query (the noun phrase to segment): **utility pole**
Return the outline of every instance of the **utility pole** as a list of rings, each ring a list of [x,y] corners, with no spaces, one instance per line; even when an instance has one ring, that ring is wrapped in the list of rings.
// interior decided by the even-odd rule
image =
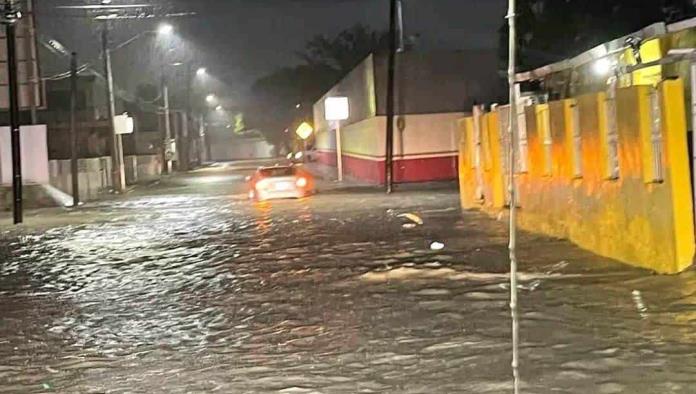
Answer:
[[[162,92],[164,103],[164,121],[163,156],[163,173],[168,174],[172,172],[172,165],[170,149],[171,145],[171,125],[170,118],[169,95],[168,85],[166,79],[163,67],[162,82]]]
[[[79,180],[78,157],[77,130],[76,120],[77,102],[77,85],[78,81],[77,66],[77,54],[73,51],[71,55],[70,85],[71,89],[70,102],[70,124],[71,168],[73,204],[73,208],[79,206]]]
[[[193,121],[192,108],[192,102],[191,98],[193,89],[193,66],[191,61],[188,61],[186,71],[187,84],[185,117],[183,125],[183,132],[181,138],[181,145],[182,149],[179,153],[179,161],[183,171],[187,171],[190,167],[190,152],[192,127],[190,127]]]
[[[114,122],[115,110],[114,85],[110,52],[108,45],[108,26],[106,23],[102,32],[102,47],[106,80],[107,108],[111,138],[112,178],[113,187],[118,192],[123,192],[125,185],[125,175],[123,155],[123,149],[121,136],[116,133]]]
[[[516,80],[516,48],[517,44],[516,31],[516,0],[509,0],[507,17],[509,26],[509,66],[508,73],[509,95],[509,129],[508,133],[509,139],[508,150],[509,160],[508,167],[509,171],[508,178],[508,185],[510,201],[509,226],[509,248],[510,270],[510,307],[512,322],[512,358],[513,386],[514,394],[519,394],[519,328],[517,274],[517,260],[516,251],[517,245],[516,222],[517,198],[515,160],[515,144],[517,140],[517,103]]]
[[[390,195],[393,191],[393,139],[394,135],[395,79],[395,61],[397,46],[397,19],[398,9],[397,0],[390,0],[390,19],[389,42],[388,67],[387,85],[386,134],[385,171],[386,192]]]
[[[16,41],[16,23],[21,16],[16,0],[6,0],[3,22],[6,26],[7,54],[8,79],[9,85],[10,124],[12,159],[13,187],[13,214],[14,224],[19,224],[23,222],[21,154],[20,127],[18,94],[19,90],[17,64]]]

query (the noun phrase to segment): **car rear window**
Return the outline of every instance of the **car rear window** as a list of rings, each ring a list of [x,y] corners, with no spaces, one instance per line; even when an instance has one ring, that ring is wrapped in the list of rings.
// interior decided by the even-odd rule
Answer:
[[[276,177],[295,176],[295,169],[291,167],[278,167],[276,168],[265,168],[260,170],[260,174],[264,177]]]

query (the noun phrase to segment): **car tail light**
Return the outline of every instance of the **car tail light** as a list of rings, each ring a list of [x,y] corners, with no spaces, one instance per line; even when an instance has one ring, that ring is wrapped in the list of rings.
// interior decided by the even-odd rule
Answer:
[[[296,180],[296,186],[302,188],[306,187],[308,183],[307,179],[305,177],[301,177]]]

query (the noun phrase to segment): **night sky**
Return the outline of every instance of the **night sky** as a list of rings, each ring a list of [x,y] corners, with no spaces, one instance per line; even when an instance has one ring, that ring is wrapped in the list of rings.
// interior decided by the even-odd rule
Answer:
[[[387,30],[389,0],[150,0],[137,3],[158,3],[173,11],[192,11],[197,15],[170,20],[176,26],[177,36],[191,48],[195,48],[198,63],[206,65],[212,74],[220,78],[231,91],[242,91],[257,78],[272,72],[276,69],[299,61],[295,54],[303,48],[305,42],[318,33],[332,35],[357,23],[367,24],[375,29]],[[416,48],[420,50],[447,49],[496,48],[498,40],[497,30],[503,22],[506,0],[405,0],[405,15],[406,35],[419,35]],[[39,31],[47,37],[58,38],[68,48],[78,50],[84,59],[91,59],[97,62],[98,36],[88,23],[77,17],[65,17],[67,12],[54,9],[57,4],[82,4],[95,2],[60,0],[37,0]],[[123,75],[144,76],[146,72],[132,72],[134,68],[143,68],[147,52],[115,55],[116,79],[120,85],[132,87]],[[114,30],[114,41],[124,40],[141,30],[154,29],[157,20],[125,22]],[[57,70],[56,61],[44,59],[47,72]],[[123,4],[129,1],[113,0],[113,4]]]

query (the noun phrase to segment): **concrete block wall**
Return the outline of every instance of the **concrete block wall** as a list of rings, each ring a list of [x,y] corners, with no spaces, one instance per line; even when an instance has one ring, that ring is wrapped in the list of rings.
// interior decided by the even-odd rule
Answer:
[[[108,190],[111,186],[111,157],[100,157],[98,158],[82,159],[78,160],[80,201],[92,201],[98,199],[102,193]],[[49,170],[50,184],[55,187],[68,194],[72,195],[72,180],[70,160],[49,160]]]
[[[98,199],[112,187],[111,174],[111,157],[98,157],[78,160],[80,201],[93,201]],[[124,157],[127,183],[132,184],[158,179],[161,173],[161,163],[158,155],[139,155]],[[72,177],[70,160],[50,160],[49,165],[49,176],[51,185],[68,194],[72,195]]]
[[[162,168],[161,157],[158,155],[135,155],[133,156],[127,156],[124,158],[125,162],[126,182],[131,185],[141,182],[149,182],[159,179],[162,172]]]
[[[679,80],[667,80],[658,85],[656,93],[651,86],[637,86],[617,90],[615,98],[618,174],[613,173],[612,148],[612,111],[605,93],[584,95],[576,98],[526,108],[526,151],[520,156],[527,161],[527,171],[517,173],[520,212],[519,225],[526,230],[565,238],[590,251],[633,265],[668,274],[680,272],[692,265],[695,248],[694,229],[683,82]],[[504,139],[495,142],[496,134],[500,137],[500,113],[483,114],[482,127],[476,128],[473,118],[463,118],[458,124],[462,133],[460,145],[460,181],[462,206],[466,208],[480,207],[490,211],[503,209],[507,200],[505,189],[498,186],[505,183],[505,156],[508,146]],[[653,127],[658,127],[659,141],[654,138]],[[525,145],[518,142],[517,152],[521,151]],[[477,133],[483,133],[477,147]],[[477,149],[480,149],[480,161],[477,165]],[[490,133],[495,128],[499,133]]]

